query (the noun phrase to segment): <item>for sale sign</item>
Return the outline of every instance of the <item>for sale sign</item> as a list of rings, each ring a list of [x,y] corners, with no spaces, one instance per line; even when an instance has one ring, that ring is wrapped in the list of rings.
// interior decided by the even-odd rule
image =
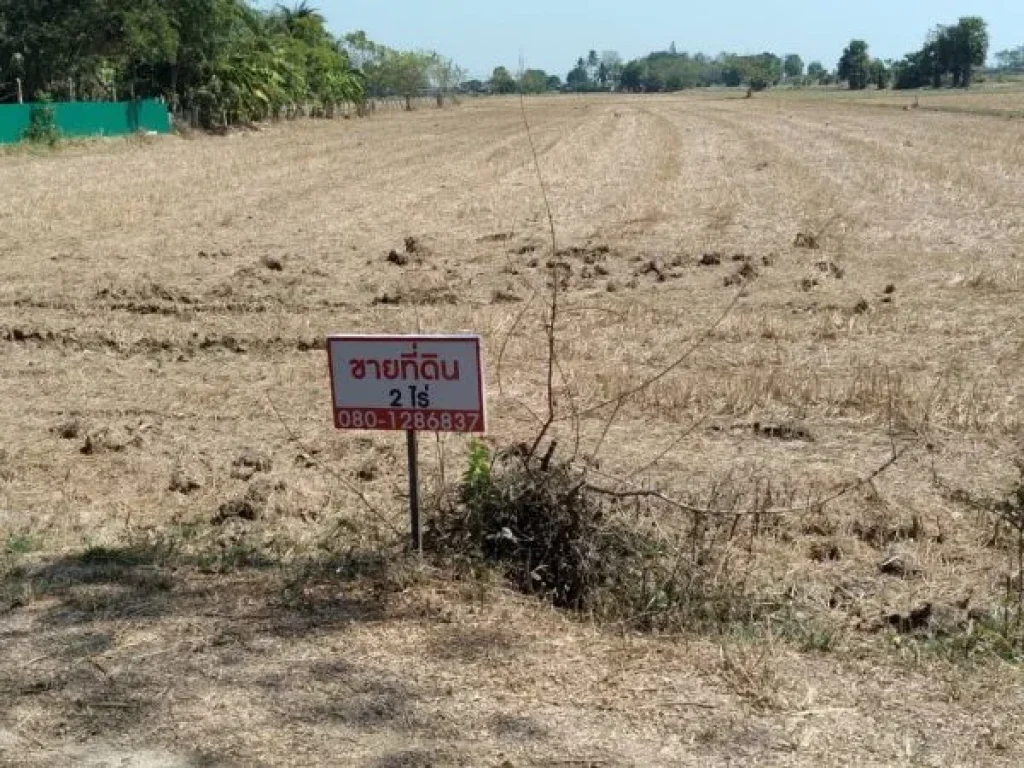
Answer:
[[[340,335],[327,338],[336,428],[340,429],[454,432],[485,432],[486,422],[480,336],[472,335],[380,336],[369,335]]]

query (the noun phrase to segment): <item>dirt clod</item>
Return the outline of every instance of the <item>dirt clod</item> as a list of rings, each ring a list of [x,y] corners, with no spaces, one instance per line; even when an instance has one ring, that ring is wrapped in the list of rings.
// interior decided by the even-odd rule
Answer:
[[[495,290],[492,296],[492,303],[517,303],[523,300],[515,291],[513,288],[507,287],[508,288]]]
[[[272,468],[272,461],[270,457],[264,453],[252,449],[248,449],[235,459],[232,466],[231,476],[237,479],[248,481],[256,474],[262,472],[270,472]]]
[[[661,259],[650,259],[638,272],[637,275],[646,275],[653,274],[658,282],[663,282],[667,279],[667,275],[664,264]]]
[[[87,434],[85,441],[80,451],[83,455],[94,455],[109,452],[117,453],[122,452],[129,447],[139,447],[142,443],[141,436],[129,434],[125,429],[102,427]]]
[[[794,247],[815,250],[820,250],[820,243],[818,237],[815,235],[801,232],[796,235],[794,242]]]
[[[845,270],[833,261],[829,260],[830,261],[821,261],[816,264],[816,268],[823,273],[836,279],[843,279],[845,276]]]
[[[204,483],[202,473],[193,467],[179,466],[173,471],[168,487],[171,492],[188,495],[202,488]]]
[[[885,575],[901,578],[906,578],[914,576],[918,574],[919,570],[916,566],[911,555],[907,552],[900,550],[892,550],[878,564],[879,572]]]
[[[721,254],[717,252],[708,252],[703,254],[698,263],[702,266],[716,266],[721,264],[722,260]]]
[[[407,266],[411,260],[407,253],[402,253],[396,250],[391,250],[387,257],[387,262],[397,266]]]
[[[279,272],[284,270],[284,264],[282,259],[276,256],[269,255],[265,255],[262,260],[263,265],[270,270]]]
[[[72,418],[54,427],[51,431],[60,438],[66,440],[70,440],[78,438],[83,428],[81,421],[76,418]]]
[[[257,520],[261,513],[262,508],[258,503],[247,497],[227,501],[220,505],[215,521],[219,523],[235,518],[252,521]]]
[[[929,602],[905,615],[897,613],[888,615],[885,620],[887,624],[893,627],[902,634],[908,634],[917,630],[923,629],[928,627],[931,621],[934,610],[933,604]]]
[[[808,430],[802,426],[797,424],[763,424],[755,421],[752,428],[755,434],[766,438],[789,442],[794,441],[813,442],[814,438]]]

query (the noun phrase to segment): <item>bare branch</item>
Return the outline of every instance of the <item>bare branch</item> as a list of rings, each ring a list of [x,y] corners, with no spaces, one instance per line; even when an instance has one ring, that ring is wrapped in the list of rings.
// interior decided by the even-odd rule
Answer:
[[[587,482],[586,487],[596,493],[620,499],[637,498],[653,498],[680,510],[695,514],[711,516],[722,515],[717,510],[695,506],[671,497],[659,491],[643,488],[632,482],[591,468],[586,470],[604,477],[630,489],[624,490],[602,487]],[[819,509],[844,497],[856,490],[871,483],[894,466],[898,461],[912,449],[911,444],[898,451],[868,475],[843,486],[840,490],[825,498],[811,501],[804,505],[782,508],[769,508],[761,511],[762,514],[788,514]]]
[[[379,522],[390,528],[392,532],[399,536],[403,535],[401,530],[391,521],[387,518],[383,511],[371,503],[362,492],[347,479],[328,466],[317,460],[312,450],[305,445],[288,423],[270,397],[269,393],[264,392],[266,401],[285,431],[289,439],[293,444],[302,449],[309,459],[321,469],[341,483],[347,490],[354,494]]]
[[[556,405],[554,389],[554,379],[556,367],[556,349],[560,277],[557,259],[557,236],[554,218],[535,143],[526,110],[524,94],[520,90],[520,102],[521,114],[542,196],[549,226],[551,239],[552,277],[551,299],[546,327],[548,360],[547,365],[547,403],[548,409],[547,418],[530,451],[529,457],[532,458],[556,419]]]
[[[686,362],[704,343],[711,335],[727,318],[744,295],[743,291],[738,291],[726,308],[713,324],[704,330],[700,335],[680,357],[640,384],[624,393],[580,412],[578,416],[583,417],[595,414],[610,405],[616,405],[645,390],[667,376]]]

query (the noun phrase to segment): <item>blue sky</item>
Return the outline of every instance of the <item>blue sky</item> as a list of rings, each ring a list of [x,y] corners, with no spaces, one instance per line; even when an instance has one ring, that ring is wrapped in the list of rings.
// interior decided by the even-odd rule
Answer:
[[[521,49],[528,65],[564,76],[577,57],[591,50],[617,50],[627,60],[676,43],[678,50],[751,53],[767,50],[780,54],[798,52],[807,61],[819,59],[831,69],[850,38],[864,38],[879,58],[897,58],[920,46],[929,28],[939,23],[952,23],[962,15],[982,15],[989,23],[993,51],[1024,44],[1024,0],[860,0],[853,2],[826,0],[739,0],[688,2],[677,0],[352,0],[309,0],[325,15],[336,34],[362,28],[373,39],[394,47],[434,49],[455,59],[477,76],[487,76],[498,63],[515,69]]]

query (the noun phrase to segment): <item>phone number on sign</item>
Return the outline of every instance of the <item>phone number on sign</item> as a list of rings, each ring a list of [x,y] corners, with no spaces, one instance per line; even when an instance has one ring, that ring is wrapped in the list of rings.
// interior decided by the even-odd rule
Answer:
[[[336,410],[335,416],[336,426],[342,429],[388,430],[450,432],[480,432],[483,422],[481,413],[470,411],[428,410],[404,410],[349,408]]]

